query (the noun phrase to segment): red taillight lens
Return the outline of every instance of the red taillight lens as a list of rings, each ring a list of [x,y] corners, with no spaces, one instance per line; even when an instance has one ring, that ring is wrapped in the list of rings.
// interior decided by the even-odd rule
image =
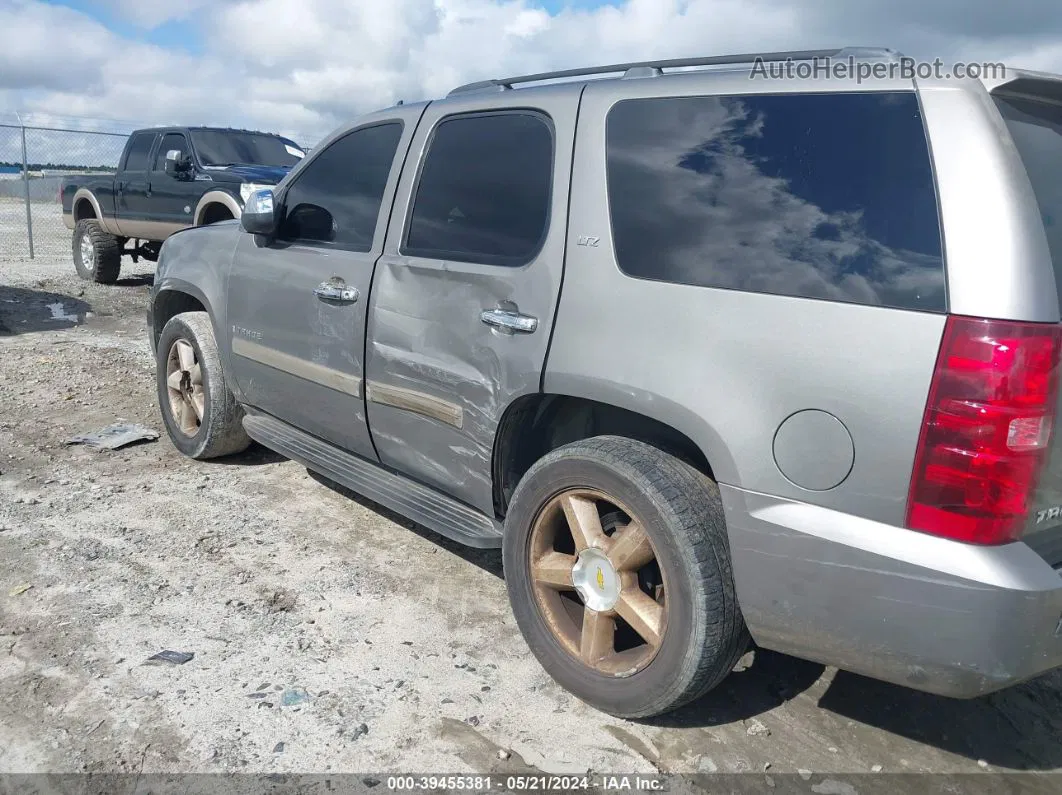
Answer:
[[[921,432],[907,508],[907,528],[978,544],[999,544],[1011,541],[1021,535],[1052,438],[1058,387],[1062,326],[950,316],[947,321]]]

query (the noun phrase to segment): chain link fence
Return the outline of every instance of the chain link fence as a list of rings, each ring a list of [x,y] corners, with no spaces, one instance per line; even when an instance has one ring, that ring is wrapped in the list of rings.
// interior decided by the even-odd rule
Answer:
[[[88,125],[76,120],[51,120],[52,124],[30,117],[0,115],[0,259],[12,260],[39,257],[70,257],[71,236],[63,223],[59,194],[62,177],[72,174],[106,174],[115,172],[129,134],[135,125],[125,128],[115,123],[104,123],[112,129],[87,129]]]
[[[135,129],[154,125],[120,122],[0,113],[0,260],[18,260],[30,258],[69,258],[71,254],[71,233],[63,224],[59,192],[63,177],[74,174],[98,175],[115,173],[129,135]]]

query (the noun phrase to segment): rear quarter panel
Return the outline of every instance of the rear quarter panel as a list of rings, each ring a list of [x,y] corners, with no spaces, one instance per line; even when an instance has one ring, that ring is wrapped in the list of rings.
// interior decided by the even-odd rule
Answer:
[[[894,525],[903,524],[909,481],[944,317],[639,281],[623,276],[604,251],[571,259],[544,385],[546,392],[586,397],[650,416],[683,432],[701,448],[719,482],[746,490],[813,503]],[[827,491],[809,491],[787,480],[774,461],[773,441],[785,419],[810,408],[831,413],[844,424],[853,440],[854,462],[845,482]],[[807,439],[808,450],[815,450],[815,439]]]
[[[103,222],[104,228],[113,233],[117,232],[114,222],[115,216],[115,175],[110,174],[99,176],[74,175],[64,178],[61,184],[61,198],[64,221],[68,228],[74,228],[74,214],[75,204],[85,200],[92,204],[94,214]]]

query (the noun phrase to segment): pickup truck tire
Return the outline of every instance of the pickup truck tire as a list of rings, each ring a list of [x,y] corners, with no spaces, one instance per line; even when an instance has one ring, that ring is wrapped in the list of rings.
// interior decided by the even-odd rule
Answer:
[[[114,284],[118,278],[121,266],[121,245],[116,237],[104,231],[98,220],[92,219],[84,219],[77,222],[74,231],[72,243],[74,264],[78,274],[81,278],[103,284]]]
[[[158,399],[166,429],[175,447],[186,456],[196,459],[211,459],[242,452],[251,442],[242,425],[244,412],[227,385],[210,319],[206,312],[188,312],[175,315],[164,327],[156,350]]]
[[[701,696],[728,676],[751,642],[736,599],[722,503],[717,484],[692,466],[648,444],[620,437],[600,436],[554,450],[534,464],[518,485],[506,519],[503,552],[505,577],[515,618],[533,654],[557,682],[586,703],[622,718],[645,718],[671,711]]]

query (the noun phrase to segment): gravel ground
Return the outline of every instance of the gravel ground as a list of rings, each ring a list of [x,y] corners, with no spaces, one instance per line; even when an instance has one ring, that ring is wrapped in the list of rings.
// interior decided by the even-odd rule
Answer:
[[[229,462],[199,463],[182,458],[168,442],[158,416],[143,318],[152,266],[127,264],[119,285],[103,287],[78,281],[68,255],[31,261],[0,258],[0,772],[338,772],[437,771],[647,772],[798,773],[820,792],[857,792],[828,782],[842,774],[945,773],[1062,770],[1062,676],[1056,674],[980,701],[957,702],[919,694],[768,652],[749,655],[725,684],[700,702],[663,720],[635,723],[612,719],[574,700],[550,680],[528,653],[508,609],[499,554],[464,550],[309,475],[304,468],[258,447]],[[143,423],[161,432],[162,439],[108,454],[65,444],[70,437],[123,420]],[[161,649],[195,653],[184,665],[144,665]]]

